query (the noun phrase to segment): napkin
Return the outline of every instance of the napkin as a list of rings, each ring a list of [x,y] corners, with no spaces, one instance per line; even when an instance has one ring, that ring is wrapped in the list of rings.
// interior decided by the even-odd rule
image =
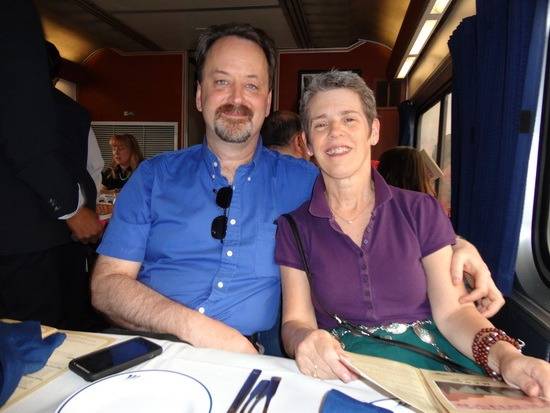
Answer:
[[[40,323],[37,321],[26,321],[24,322],[11,324],[0,322],[0,407],[4,404],[15,390],[20,380],[23,375],[37,371],[43,367],[54,350],[57,347],[63,342],[66,336],[62,333],[56,333],[49,336],[43,340],[41,334]]]
[[[342,412],[351,413],[391,413],[391,410],[386,409],[369,403],[359,401],[337,390],[331,389],[325,396],[320,409],[320,413],[338,413]]]

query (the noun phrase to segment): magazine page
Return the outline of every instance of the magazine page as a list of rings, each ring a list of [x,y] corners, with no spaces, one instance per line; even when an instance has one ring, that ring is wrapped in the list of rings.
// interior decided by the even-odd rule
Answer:
[[[429,388],[441,404],[451,413],[484,413],[488,412],[511,413],[541,413],[550,411],[550,400],[537,397],[529,397],[520,390],[512,387],[505,383],[487,377],[425,370],[420,370]]]
[[[428,172],[433,180],[444,177],[444,173],[443,172],[432,157],[427,153],[425,149],[420,150],[420,154],[427,168]]]

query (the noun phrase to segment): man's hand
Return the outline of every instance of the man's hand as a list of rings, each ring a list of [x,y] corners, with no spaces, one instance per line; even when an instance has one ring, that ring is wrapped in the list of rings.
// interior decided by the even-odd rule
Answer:
[[[258,354],[252,343],[237,330],[217,320],[204,316],[198,312],[194,312],[193,316],[190,317],[190,321],[194,327],[190,331],[190,336],[180,337],[197,347],[214,348],[234,352],[254,354]]]
[[[100,222],[96,212],[86,207],[81,207],[74,216],[66,220],[66,222],[74,237],[79,241],[85,244],[97,242],[103,231],[103,227]]]
[[[451,272],[453,284],[457,285],[463,282],[463,274],[466,273],[472,277],[466,280],[470,285],[474,289],[466,295],[460,298],[460,303],[476,302],[476,306],[481,314],[486,317],[490,317],[497,313],[500,308],[504,305],[504,298],[494,283],[489,270],[476,248],[469,242],[461,238],[457,238],[456,243],[453,247],[453,253],[451,265]]]

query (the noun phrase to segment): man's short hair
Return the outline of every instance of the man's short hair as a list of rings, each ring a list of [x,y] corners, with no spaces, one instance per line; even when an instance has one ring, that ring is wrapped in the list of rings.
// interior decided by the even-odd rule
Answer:
[[[59,77],[59,73],[61,64],[61,58],[60,54],[58,50],[54,44],[46,40],[45,44],[47,53],[48,65],[50,80],[52,80]]]
[[[295,112],[281,110],[281,111],[272,112],[265,120],[261,130],[262,141],[265,146],[277,146],[284,147],[290,144],[293,137],[302,132],[302,128],[299,116]]]
[[[197,79],[199,83],[202,81],[203,69],[207,54],[212,45],[219,39],[230,36],[234,36],[251,41],[258,45],[264,52],[268,65],[269,90],[273,89],[276,63],[276,55],[274,41],[262,30],[254,27],[249,24],[239,23],[228,23],[230,24],[215,25],[211,26],[200,35],[195,53]]]
[[[356,73],[349,71],[341,71],[333,69],[313,76],[301,99],[300,106],[300,116],[302,120],[303,129],[309,134],[309,104],[311,100],[317,93],[337,89],[348,89],[356,93],[360,99],[370,127],[373,120],[377,118],[376,102],[373,91],[368,87],[363,79]]]

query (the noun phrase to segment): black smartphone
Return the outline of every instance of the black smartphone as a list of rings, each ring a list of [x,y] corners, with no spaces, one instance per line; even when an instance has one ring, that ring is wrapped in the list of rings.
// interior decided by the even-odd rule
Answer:
[[[112,374],[120,372],[152,358],[162,353],[162,347],[152,342],[141,337],[137,337],[76,358],[69,362],[69,369],[88,381],[94,381]]]

